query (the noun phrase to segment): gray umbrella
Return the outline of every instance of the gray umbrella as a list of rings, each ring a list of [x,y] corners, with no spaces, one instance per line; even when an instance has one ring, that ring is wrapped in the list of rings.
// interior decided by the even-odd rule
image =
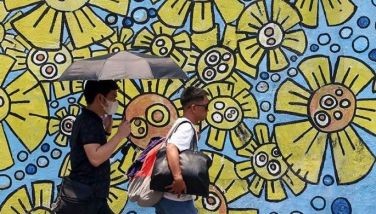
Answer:
[[[58,81],[69,80],[109,80],[132,79],[161,79],[165,78],[172,79],[187,79],[186,73],[170,58],[156,56],[133,52],[122,51],[122,52],[113,53],[101,56],[80,60],[73,63],[68,67],[60,77]]]

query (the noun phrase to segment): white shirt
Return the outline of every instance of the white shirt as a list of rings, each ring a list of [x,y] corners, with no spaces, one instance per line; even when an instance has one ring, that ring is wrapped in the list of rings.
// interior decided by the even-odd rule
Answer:
[[[176,120],[172,128],[173,129],[178,125],[179,125],[176,130],[175,130],[167,141],[167,143],[171,143],[175,145],[178,149],[179,151],[183,151],[189,149],[193,137],[195,137],[195,131],[193,128],[193,124],[188,119],[183,117]],[[165,192],[163,196],[164,197],[171,200],[178,201],[186,201],[191,200],[193,199],[192,195],[181,194],[179,198],[178,198],[176,194]],[[180,125],[179,124],[184,121],[188,121],[190,123],[184,123]]]

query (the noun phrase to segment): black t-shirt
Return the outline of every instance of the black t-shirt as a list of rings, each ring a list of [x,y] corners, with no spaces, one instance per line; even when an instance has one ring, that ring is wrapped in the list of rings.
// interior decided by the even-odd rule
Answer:
[[[87,109],[83,108],[81,114],[76,119],[73,126],[70,144],[71,148],[70,156],[71,166],[71,172],[69,176],[72,180],[78,181],[92,186],[95,192],[96,197],[103,198],[108,197],[110,182],[110,164],[109,159],[96,168],[90,163],[85,152],[84,147],[85,144],[89,144],[96,143],[102,145],[107,142],[102,120],[97,114]]]

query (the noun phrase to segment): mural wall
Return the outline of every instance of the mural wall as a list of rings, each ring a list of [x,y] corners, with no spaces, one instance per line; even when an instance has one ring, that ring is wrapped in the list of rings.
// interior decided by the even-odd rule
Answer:
[[[84,103],[82,97],[83,81],[59,82],[58,78],[71,63],[77,60],[125,50],[136,50],[156,55],[170,57],[190,76],[189,80],[126,80],[117,82],[121,89],[118,95],[121,105],[115,117],[114,129],[124,116],[133,123],[131,138],[121,143],[112,159],[111,189],[108,201],[114,213],[152,213],[152,209],[141,208],[128,200],[126,170],[151,137],[164,134],[183,112],[178,99],[184,86],[194,85],[204,88],[210,93],[209,114],[200,127],[201,135],[199,147],[214,159],[210,170],[211,192],[209,198],[197,198],[195,202],[201,213],[252,213],[281,214],[322,213],[365,213],[376,208],[374,201],[376,172],[374,168],[376,148],[376,31],[375,19],[376,1],[342,0],[119,0],[2,0],[0,7],[0,213],[50,213],[50,206],[57,196],[56,188],[62,176],[69,174],[69,138],[74,121]]]

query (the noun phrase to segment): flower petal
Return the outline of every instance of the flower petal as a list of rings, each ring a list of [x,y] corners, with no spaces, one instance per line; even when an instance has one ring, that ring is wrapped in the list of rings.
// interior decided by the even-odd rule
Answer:
[[[76,116],[78,115],[80,111],[80,107],[78,105],[74,104],[69,106],[69,110],[68,111],[70,115]]]
[[[99,42],[109,37],[115,32],[109,27],[98,17],[94,13],[89,7],[83,7],[82,9],[73,12],[69,12],[65,13],[67,24],[73,43],[76,48],[86,47],[96,42]]]
[[[338,61],[336,69],[335,82],[340,83],[350,88],[352,92],[356,95],[366,87],[375,76],[375,75],[370,67],[361,61],[351,57],[345,57],[341,56]]]
[[[305,33],[303,30],[298,30],[296,31],[291,31],[286,33],[282,43],[282,46],[293,52],[297,54],[302,54],[305,52],[307,45],[307,41]]]
[[[327,134],[319,131],[312,127],[312,124],[308,121],[299,121],[289,124],[280,124],[275,127],[275,134],[277,143],[281,153],[294,172],[298,174],[299,177],[308,182],[313,183],[318,183],[321,172],[326,145],[327,138]]]
[[[238,0],[214,0],[215,3],[219,11],[225,22],[226,23],[230,23],[237,20],[238,19],[240,14],[243,10],[245,5]],[[228,6],[231,5],[231,7]]]
[[[254,170],[252,166],[252,162],[250,161],[245,161],[237,163],[235,168],[238,176],[243,179],[250,176],[254,173]]]
[[[5,6],[7,10],[12,10],[34,4],[38,2],[40,2],[43,0],[4,0]]]
[[[156,22],[152,24],[152,28],[155,35],[157,35],[157,36],[162,34],[169,35],[173,35],[176,29],[169,27],[168,27],[162,23],[160,22]]]
[[[244,89],[233,98],[238,101],[240,105],[243,112],[243,116],[246,118],[258,118],[259,114],[259,111],[257,103],[255,98],[254,95],[247,90],[245,89]]]
[[[297,176],[290,170],[288,170],[286,174],[282,177],[283,180],[286,184],[291,190],[294,194],[294,195],[298,195],[299,194],[305,189],[306,185],[306,183]]]
[[[243,32],[245,32],[253,34],[257,34],[259,30],[262,26],[268,22],[267,12],[266,7],[264,1],[260,0],[256,1],[253,1],[244,11],[241,15],[238,22],[238,31]]]
[[[7,195],[6,199],[5,200],[0,208],[0,213],[29,213],[32,209],[32,207],[30,197],[27,191],[26,185],[23,185],[23,186],[17,189],[13,192]]]
[[[265,51],[263,48],[262,49],[258,43],[257,38],[248,38],[250,39],[246,39],[239,42],[240,52],[241,55],[245,62],[250,65],[256,67],[258,66],[265,53]]]
[[[155,37],[149,29],[145,28],[144,28],[137,34],[135,39],[134,42],[133,46],[136,47],[140,47],[147,48],[147,49],[151,48],[151,44],[153,40],[154,36]]]
[[[335,1],[329,0],[322,0],[322,2],[326,19],[329,26],[338,25],[343,23],[352,17],[353,14],[355,13],[356,7],[352,1],[348,0]]]
[[[254,127],[254,129],[255,135],[257,139],[258,144],[262,145],[263,144],[267,143],[271,143],[271,141],[269,137],[269,130],[267,125],[265,124],[260,124],[262,123],[258,124]]]
[[[45,181],[41,183],[34,183],[32,184],[33,190],[33,207],[35,208],[39,208],[41,207],[50,209],[49,208],[51,207],[51,203],[53,199],[53,183],[49,181]]]
[[[119,36],[119,42],[123,43],[124,44],[128,43],[132,37],[134,33],[132,29],[126,28],[122,28]]]
[[[124,209],[126,204],[128,200],[128,195],[126,190],[120,188],[114,187],[110,187],[109,194],[107,200],[109,206],[113,213],[122,213],[123,209]]]
[[[282,25],[282,28],[286,31],[293,27],[300,22],[300,17],[298,13],[295,8],[294,8],[288,3],[284,0],[273,0],[272,20]]]
[[[252,179],[249,185],[249,189],[255,196],[259,197],[261,194],[261,192],[263,188],[265,181],[265,180],[257,175],[255,175]]]
[[[65,157],[61,165],[61,167],[59,173],[59,177],[64,177],[69,175],[71,171],[70,156],[69,152]]]
[[[53,83],[55,96],[56,98],[57,99],[83,91],[83,81],[81,80],[77,81],[70,81],[60,82],[54,81]]]
[[[177,65],[178,63],[179,67],[183,67],[186,63],[187,61],[187,57],[182,53],[184,52],[177,49],[173,49],[170,55],[171,55],[171,56],[176,63]]]
[[[212,8],[212,2],[199,2],[195,1],[193,6],[192,17],[192,30],[196,32],[202,32],[207,31],[213,28],[214,26],[214,20]]]
[[[11,69],[16,61],[15,59],[7,55],[1,54],[0,55],[0,86],[2,85],[4,80],[8,73]]]
[[[213,165],[209,168],[210,182],[224,192],[222,193],[226,199],[226,202],[230,203],[243,195],[247,194],[247,188],[248,184],[246,180],[241,179],[240,180],[235,171],[235,165],[233,161],[222,154],[213,152],[204,152],[209,155],[213,161]]]
[[[376,100],[357,100],[356,105],[356,109],[355,116],[353,120],[353,122],[357,125],[361,127],[370,133],[374,135],[376,135]]]
[[[250,143],[247,143],[246,147],[240,148],[242,149],[237,150],[237,154],[240,156],[242,156],[248,158],[252,157],[254,152],[259,146],[259,144],[255,141],[253,139],[248,142]]]
[[[123,172],[119,170],[119,165],[120,167],[121,163],[118,159],[111,164],[110,184],[112,186],[121,184],[126,182],[127,178],[125,177]]]
[[[199,33],[201,32],[192,33],[191,35],[192,41],[197,47],[201,52],[203,52],[210,47],[218,45],[219,41],[218,40],[219,30],[218,25],[215,25],[213,29],[209,30],[210,31]]]
[[[226,81],[231,83],[235,85],[235,84],[238,86],[234,88],[234,94],[237,94],[241,92],[241,90],[245,90],[243,89],[249,90],[253,87],[252,86],[245,78],[238,74],[234,72],[233,71],[232,75],[227,78]]]
[[[250,134],[247,136],[243,129],[241,134],[235,127],[235,130],[231,130],[230,133],[230,139],[232,144],[235,149],[239,149],[242,148],[248,144],[249,139],[252,135]],[[244,123],[243,123],[238,126],[242,126],[245,127]],[[246,131],[248,131],[247,129]]]
[[[268,180],[266,183],[266,194],[265,196],[266,200],[271,201],[279,201],[283,200],[287,197],[284,189],[282,186],[282,181],[280,180],[271,180],[273,181]]]
[[[128,0],[115,0],[117,1],[109,0],[90,0],[89,4],[95,5],[101,8],[110,12],[115,13],[122,15],[126,15],[128,12],[130,1]]]
[[[40,48],[47,49],[60,49],[61,45],[60,38],[61,40],[62,26],[62,13],[50,8],[46,4],[42,4],[42,5],[17,19],[13,23],[13,27],[25,38],[31,43],[35,46]]]
[[[48,119],[49,113],[45,95],[36,78],[28,71],[26,71],[7,86],[5,89],[8,95],[10,94],[11,106],[11,111],[6,119],[5,119],[15,133],[30,153],[37,148],[45,136],[47,131]],[[28,111],[24,111],[26,107]]]
[[[372,168],[375,161],[375,157],[367,147],[362,140],[351,126],[348,126],[346,129],[337,133],[331,133],[333,159],[338,180],[338,184],[350,184],[360,180],[368,174]]]
[[[308,83],[311,90],[314,91],[321,87],[330,83],[331,83],[331,77],[330,79],[331,69],[329,57],[325,56],[314,56],[316,57],[309,58],[300,63],[298,67],[307,82]]]
[[[236,60],[237,58],[236,65],[236,69],[240,71],[242,73],[248,76],[253,78],[257,76],[257,69],[254,67],[247,64],[243,59],[239,53],[236,53]]]
[[[48,128],[48,132],[51,136],[52,135],[59,131],[60,120],[56,118],[51,118],[49,121]]]
[[[278,112],[282,112],[293,113],[298,115],[302,115],[306,116],[308,113],[308,103],[310,96],[310,92],[309,92],[295,82],[291,80],[286,80],[286,81],[282,83],[276,94],[275,109]]]
[[[288,68],[289,63],[287,60],[286,54],[280,49],[282,48],[277,48],[270,50],[267,52],[268,58],[268,66],[271,72],[272,71],[279,71],[285,69],[287,66]]]
[[[184,31],[182,32],[174,35],[173,38],[174,43],[176,48],[183,49],[187,49],[188,51],[191,47],[191,39],[188,33]]]
[[[224,141],[226,138],[226,131],[220,130],[216,128],[210,128],[209,130],[207,144],[211,147],[217,150],[223,150],[224,146]]]
[[[302,13],[302,23],[309,27],[315,27],[317,26],[318,18],[318,5],[319,1],[317,0],[297,0],[295,4],[295,5],[298,10],[301,15]]]
[[[0,155],[1,159],[0,164],[0,170],[3,170],[8,168],[14,164],[14,162],[11,151],[10,152],[9,142],[6,137],[4,128],[3,127],[2,123],[0,123]]]
[[[226,25],[225,28],[222,41],[222,44],[227,47],[234,51],[237,49],[237,45],[239,40],[246,38],[246,36],[245,34],[241,34],[236,32],[236,27],[231,25]],[[216,26],[217,28],[217,25]]]
[[[186,21],[187,17],[188,10],[189,10],[192,3],[192,1],[180,0],[166,0],[161,6],[158,11],[158,15],[161,20],[169,26],[178,27],[182,26],[185,21]]]
[[[60,133],[59,132],[55,138],[55,143],[60,146],[65,146],[63,147],[67,146],[67,138],[64,134]]]

